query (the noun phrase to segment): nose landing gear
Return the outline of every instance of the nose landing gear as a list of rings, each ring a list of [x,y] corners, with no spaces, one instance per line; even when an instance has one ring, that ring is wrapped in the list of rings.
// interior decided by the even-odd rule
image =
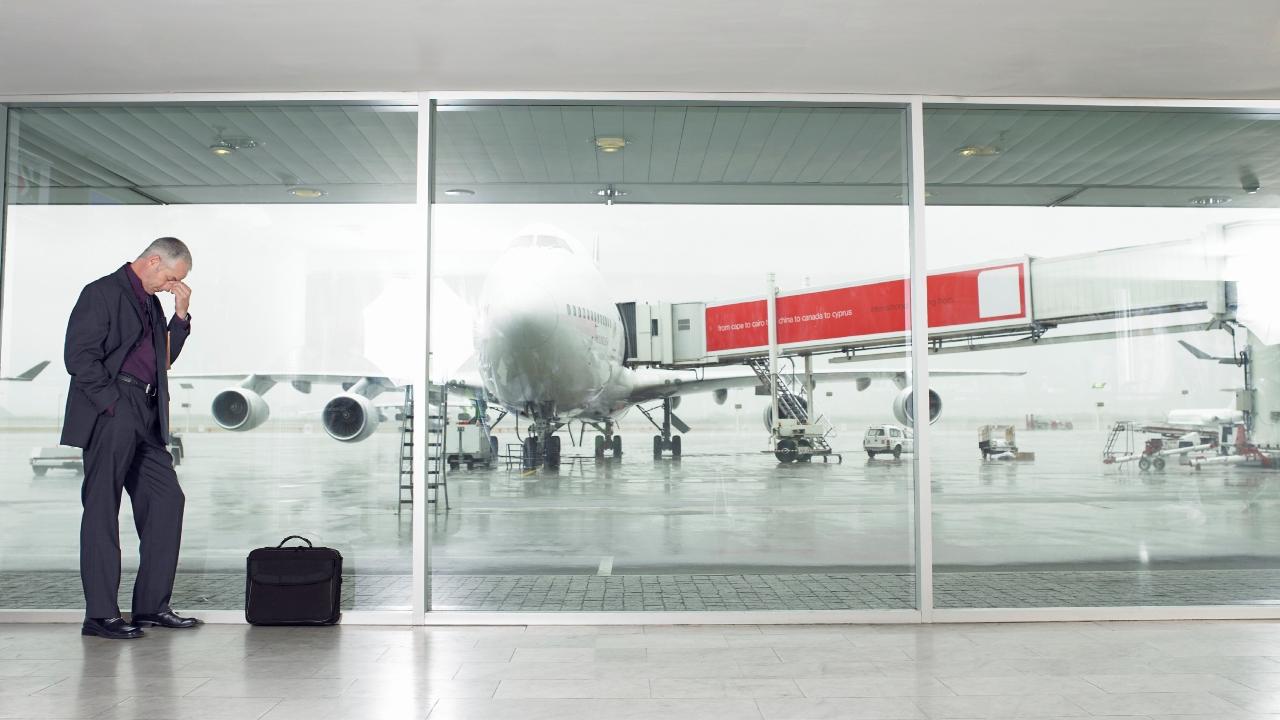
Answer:
[[[613,421],[606,421],[602,430],[603,434],[595,436],[594,447],[596,461],[604,461],[607,454],[611,454],[614,460],[621,460],[623,452],[621,436],[615,435]]]
[[[556,426],[549,423],[539,423],[532,427],[523,442],[522,451],[522,469],[527,470],[536,469],[540,465],[546,469],[554,469],[559,468],[561,461],[561,438],[555,434]]]

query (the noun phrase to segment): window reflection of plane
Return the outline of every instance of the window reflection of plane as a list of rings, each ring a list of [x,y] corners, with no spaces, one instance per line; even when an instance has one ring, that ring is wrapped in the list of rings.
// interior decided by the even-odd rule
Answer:
[[[732,374],[625,367],[625,329],[605,279],[594,261],[557,232],[534,232],[520,235],[494,264],[481,289],[474,340],[479,365],[474,378],[457,377],[446,383],[450,393],[472,397],[483,407],[491,404],[528,421],[522,452],[524,466],[559,467],[561,454],[558,431],[574,421],[596,429],[595,458],[622,456],[622,438],[615,433],[616,422],[629,408],[646,403],[661,402],[663,419],[682,434],[690,427],[672,412],[683,395],[711,392],[717,404],[724,404],[731,388],[754,388],[760,382],[754,373],[732,368]],[[242,432],[261,425],[270,415],[263,393],[285,381],[305,394],[315,384],[340,385],[344,390],[327,402],[322,413],[325,432],[341,442],[355,442],[371,436],[383,414],[372,402],[380,393],[403,388],[389,378],[354,374],[257,373],[174,375],[175,379],[234,379],[240,383],[217,394],[211,412],[219,427]],[[901,389],[898,404],[911,393],[905,369],[815,372],[816,382],[851,381],[864,391],[874,379],[890,379]],[[1018,375],[1022,372],[938,370],[931,375]],[[681,452],[680,437],[655,437],[655,444],[665,441],[676,458]]]

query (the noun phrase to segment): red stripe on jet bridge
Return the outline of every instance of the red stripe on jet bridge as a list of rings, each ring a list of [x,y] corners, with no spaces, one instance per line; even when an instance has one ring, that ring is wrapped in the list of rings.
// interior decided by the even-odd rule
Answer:
[[[780,345],[796,343],[903,334],[909,327],[906,302],[908,283],[904,278],[781,296],[777,299],[778,341]],[[1018,263],[934,274],[928,278],[929,328],[999,324],[1027,317],[1026,264]],[[768,346],[767,307],[764,299],[743,302],[708,306],[705,310],[707,353]]]

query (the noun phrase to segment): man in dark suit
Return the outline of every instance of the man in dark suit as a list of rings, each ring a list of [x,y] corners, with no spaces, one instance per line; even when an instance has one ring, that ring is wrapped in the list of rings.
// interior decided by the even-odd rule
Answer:
[[[182,282],[193,264],[187,246],[176,238],[155,239],[137,259],[84,287],[71,314],[66,334],[64,360],[71,378],[61,443],[84,449],[84,482],[82,490],[81,573],[86,600],[86,617],[81,634],[124,640],[143,636],[142,627],[189,628],[200,621],[175,615],[169,605],[177,566],[185,501],[167,447],[170,441],[167,378],[168,366],[179,354],[190,331],[190,288]],[[122,489],[129,493],[140,544],[140,564],[133,593],[131,622],[123,620],[117,602],[121,569],[118,516]],[[156,292],[171,292],[175,299],[175,314],[166,325]]]

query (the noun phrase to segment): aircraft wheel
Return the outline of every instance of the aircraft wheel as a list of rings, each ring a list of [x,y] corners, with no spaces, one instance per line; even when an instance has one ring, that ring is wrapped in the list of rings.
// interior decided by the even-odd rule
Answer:
[[[524,439],[522,449],[522,465],[525,470],[534,469],[538,464],[538,441],[536,437],[531,436]]]
[[[1152,464],[1154,469],[1157,471],[1163,471],[1166,466],[1166,459],[1159,457],[1154,459]]]
[[[1150,470],[1152,463],[1150,459],[1146,457],[1143,457],[1138,460],[1138,466],[1141,471],[1146,471]]]
[[[775,447],[775,456],[780,462],[789,464],[796,460],[797,452],[797,446],[794,440],[785,438],[778,441]]]
[[[615,435],[612,439],[612,454],[614,459],[621,459],[623,453],[621,436]]]
[[[895,459],[900,458],[902,451],[901,445],[898,445],[893,448],[892,454]]]
[[[603,460],[605,457],[605,438],[601,435],[596,435],[594,441],[594,452],[596,460]]]
[[[671,439],[671,450],[672,458],[677,460],[681,458],[682,452],[682,441],[680,435],[674,435]]]
[[[551,469],[559,467],[561,458],[561,437],[552,434],[547,440],[544,456],[544,467]]]
[[[659,460],[662,458],[663,448],[663,443],[661,435],[655,435],[653,438],[653,456],[654,460]]]

